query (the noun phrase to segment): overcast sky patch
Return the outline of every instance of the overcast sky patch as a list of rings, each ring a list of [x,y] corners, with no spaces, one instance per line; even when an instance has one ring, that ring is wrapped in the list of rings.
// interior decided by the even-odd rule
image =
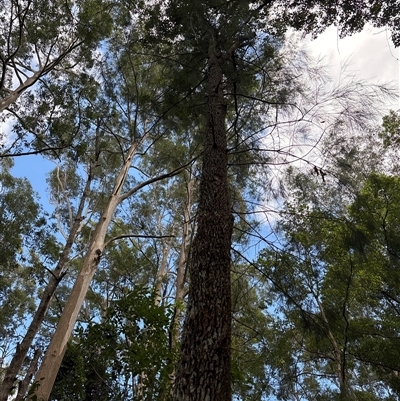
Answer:
[[[303,42],[303,46],[315,57],[323,58],[329,68],[328,72],[334,80],[338,80],[343,66],[346,65],[347,73],[353,73],[360,78],[375,84],[391,83],[399,88],[399,49],[395,49],[390,39],[390,33],[384,29],[377,29],[367,25],[362,32],[343,39],[339,39],[337,30],[334,26],[329,28],[315,40],[308,38]],[[399,101],[397,99],[387,107],[398,110],[400,108]]]

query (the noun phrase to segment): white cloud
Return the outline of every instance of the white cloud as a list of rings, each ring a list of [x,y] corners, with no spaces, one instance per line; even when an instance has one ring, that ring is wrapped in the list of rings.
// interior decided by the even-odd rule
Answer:
[[[395,49],[390,39],[390,33],[383,29],[377,29],[367,25],[362,32],[343,39],[339,39],[337,30],[334,26],[329,28],[315,40],[308,38],[303,42],[305,48],[315,57],[324,58],[329,68],[329,73],[335,80],[339,79],[341,70],[344,65],[347,65],[347,71],[355,74],[360,78],[375,84],[392,83],[399,87],[399,49]],[[389,108],[400,108],[399,100],[395,100],[392,104],[388,105]]]

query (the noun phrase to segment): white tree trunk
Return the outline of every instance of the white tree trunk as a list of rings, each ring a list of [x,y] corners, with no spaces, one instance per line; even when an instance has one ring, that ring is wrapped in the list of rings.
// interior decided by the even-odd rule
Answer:
[[[64,355],[65,353],[68,341],[71,335],[83,302],[86,296],[89,286],[99,264],[104,247],[104,243],[107,230],[116,209],[122,198],[121,195],[122,189],[132,162],[133,157],[139,144],[135,143],[131,147],[128,152],[127,156],[115,183],[114,189],[102,214],[94,232],[91,238],[88,251],[83,261],[82,268],[78,275],[49,346],[46,352],[41,366],[35,377],[35,384],[38,384],[33,397],[36,396],[38,400],[48,400]]]

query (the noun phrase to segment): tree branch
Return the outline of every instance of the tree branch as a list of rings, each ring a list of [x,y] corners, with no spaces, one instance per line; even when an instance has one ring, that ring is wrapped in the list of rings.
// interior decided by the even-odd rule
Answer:
[[[119,239],[130,238],[148,238],[157,239],[169,238],[173,238],[177,237],[173,235],[168,235],[162,236],[164,235],[159,236],[155,235],[144,235],[128,234],[124,234],[122,235],[116,236],[112,238],[105,242],[104,247],[105,248],[106,247],[112,242]]]
[[[158,181],[168,178],[170,178],[178,174],[184,170],[197,159],[200,155],[198,155],[182,166],[168,173],[163,174],[145,181],[131,189],[127,192],[126,193],[121,195],[119,199],[119,202],[121,202],[130,197],[130,196],[144,187]]]

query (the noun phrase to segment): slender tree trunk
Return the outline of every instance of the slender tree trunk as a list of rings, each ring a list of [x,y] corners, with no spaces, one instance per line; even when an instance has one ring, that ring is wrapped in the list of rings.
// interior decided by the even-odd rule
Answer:
[[[223,76],[222,65],[224,58],[219,56],[215,47],[217,32],[211,32],[209,40],[208,61],[208,83],[209,87],[207,124],[199,198],[197,231],[193,244],[189,264],[190,286],[187,312],[183,328],[181,354],[177,369],[174,401],[231,401],[230,363],[231,353],[231,337],[230,252],[233,221],[230,209],[227,175],[227,143],[225,123],[226,107],[223,90]]]
[[[159,268],[157,273],[155,291],[155,305],[162,305],[162,291],[163,283],[168,274],[167,267],[168,257],[171,249],[172,243],[172,238],[167,241],[162,241],[163,250],[162,251],[162,256]]]
[[[184,212],[184,219],[182,231],[182,238],[181,247],[179,255],[176,276],[175,303],[175,307],[173,319],[171,323],[171,348],[173,349],[177,346],[179,338],[179,325],[182,308],[182,304],[184,297],[184,291],[187,262],[187,248],[189,240],[190,231],[190,215],[193,199],[194,178],[190,177],[186,187],[187,193]]]
[[[84,191],[79,204],[78,209],[73,222],[65,245],[57,265],[54,269],[44,290],[39,304],[26,333],[16,350],[14,355],[7,369],[2,383],[0,387],[0,401],[7,401],[22,366],[24,360],[41,326],[46,315],[52,299],[57,288],[65,272],[65,268],[69,260],[69,256],[75,239],[80,227],[85,203],[89,194],[92,177],[89,173],[86,183]]]
[[[174,312],[169,331],[169,344],[170,350],[175,351],[179,343],[179,336],[180,320],[183,308],[183,302],[185,294],[184,290],[187,264],[187,249],[190,240],[191,224],[190,212],[192,207],[193,197],[194,179],[189,171],[188,176],[188,180],[186,183],[186,188],[187,194],[184,208],[182,232],[182,238],[176,271],[175,294],[175,301]],[[162,400],[172,400],[176,373],[174,368],[169,377],[171,386],[168,391],[163,396]]]
[[[168,257],[171,249],[172,243],[172,238],[165,243],[165,241],[162,241],[163,247],[162,253],[162,257],[159,268],[157,273],[155,291],[155,299],[154,301],[155,305],[161,305],[163,297],[162,294],[162,285],[164,280],[168,273],[167,268]],[[134,385],[134,391],[135,399],[140,400],[144,400],[146,391],[146,381],[148,377],[144,372],[141,372],[137,380]],[[147,342],[142,346],[147,349]],[[159,229],[161,224],[159,220]]]
[[[345,367],[346,359],[346,355],[340,347],[335,338],[331,330],[330,325],[323,306],[321,302],[317,299],[318,306],[327,331],[327,335],[330,342],[333,348],[333,352],[334,362],[336,366],[336,371],[339,383],[340,399],[344,401],[357,399],[353,391],[349,388],[348,381],[346,375],[346,365]]]
[[[42,352],[39,348],[34,353],[33,359],[32,360],[30,364],[24,379],[19,383],[19,387],[17,395],[15,399],[15,401],[22,401],[26,393],[29,386],[31,380],[37,368],[38,362]]]

